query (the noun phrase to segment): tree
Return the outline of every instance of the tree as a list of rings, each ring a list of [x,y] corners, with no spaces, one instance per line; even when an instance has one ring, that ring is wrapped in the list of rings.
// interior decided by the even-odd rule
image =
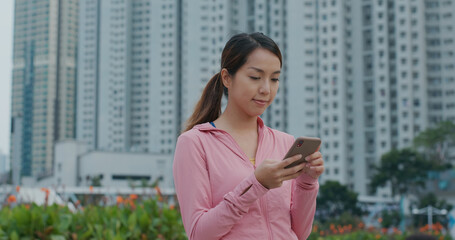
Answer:
[[[378,187],[383,187],[387,184],[390,183],[392,190],[392,194],[393,196],[406,194],[413,190],[417,190],[424,187],[428,171],[431,165],[431,163],[418,153],[410,149],[397,150],[395,149],[381,156],[380,166],[375,166],[374,169],[375,173],[373,176],[369,185],[371,193],[375,193]]]
[[[451,166],[449,163],[449,159],[447,158],[449,149],[448,145],[455,143],[455,124],[450,121],[443,121],[433,128],[429,128],[422,132],[414,138],[413,142],[415,148],[423,150],[425,156],[433,162],[434,164],[432,168],[434,170],[442,170],[446,169]]]
[[[321,221],[325,221],[329,218],[335,218],[340,216],[344,213],[349,213],[356,216],[360,216],[362,214],[362,210],[357,206],[358,200],[358,194],[350,190],[345,186],[336,181],[326,181],[321,187],[320,185],[319,194],[317,200],[318,210]]]
[[[405,222],[403,204],[405,195],[410,192],[418,190],[424,187],[428,169],[429,169],[432,163],[427,160],[419,153],[410,149],[395,150],[395,149],[381,156],[380,166],[374,166],[375,174],[370,181],[370,192],[374,193],[378,187],[382,187],[389,183],[390,184],[393,196],[400,195],[400,210],[401,220],[400,227],[403,232],[405,229]]]

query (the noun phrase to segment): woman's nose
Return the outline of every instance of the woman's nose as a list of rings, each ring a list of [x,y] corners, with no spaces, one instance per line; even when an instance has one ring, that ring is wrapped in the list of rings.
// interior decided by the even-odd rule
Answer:
[[[260,93],[263,94],[269,94],[270,92],[270,84],[268,80],[265,80],[261,86],[260,89]]]

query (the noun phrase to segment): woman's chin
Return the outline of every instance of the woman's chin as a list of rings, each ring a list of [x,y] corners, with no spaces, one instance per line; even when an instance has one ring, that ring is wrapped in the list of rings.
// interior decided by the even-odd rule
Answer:
[[[255,111],[250,113],[249,115],[252,117],[258,117],[262,115],[265,111],[265,109],[261,111]]]

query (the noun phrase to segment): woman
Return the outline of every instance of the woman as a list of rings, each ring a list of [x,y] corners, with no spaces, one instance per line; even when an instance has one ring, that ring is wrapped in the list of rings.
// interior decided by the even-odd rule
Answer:
[[[294,136],[266,127],[259,117],[272,102],[278,90],[282,59],[280,51],[275,41],[260,33],[234,35],[227,43],[222,53],[221,70],[207,84],[192,116],[189,118],[185,132],[178,139],[173,164],[175,186],[185,229],[189,239],[306,239],[310,234],[316,206],[316,199],[319,187],[317,179],[324,169],[322,156],[319,151],[308,157],[309,164],[304,163],[288,169],[283,168],[303,156],[299,155],[282,160],[294,141]],[[221,115],[221,100],[223,92],[229,97],[225,111]]]

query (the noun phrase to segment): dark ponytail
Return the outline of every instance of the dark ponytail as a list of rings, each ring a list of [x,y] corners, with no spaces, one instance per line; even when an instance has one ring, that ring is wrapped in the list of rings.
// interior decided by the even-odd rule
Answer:
[[[185,131],[192,129],[195,125],[216,120],[220,116],[221,112],[221,103],[224,90],[224,86],[221,79],[221,72],[216,73],[207,84],[204,90],[200,99],[197,104],[193,113],[187,121],[187,125]]]
[[[226,44],[223,50],[221,58],[221,69],[226,69],[231,76],[234,76],[238,69],[245,64],[249,55],[257,48],[262,48],[270,51],[278,57],[282,66],[282,56],[278,46],[273,40],[261,33],[253,33],[249,34],[241,33],[233,36]],[[193,113],[187,121],[185,131],[192,129],[195,125],[216,120],[221,114],[221,103],[223,92],[227,95],[227,90],[224,86],[221,77],[221,70],[219,73],[215,74],[207,84],[200,99],[197,104]]]

